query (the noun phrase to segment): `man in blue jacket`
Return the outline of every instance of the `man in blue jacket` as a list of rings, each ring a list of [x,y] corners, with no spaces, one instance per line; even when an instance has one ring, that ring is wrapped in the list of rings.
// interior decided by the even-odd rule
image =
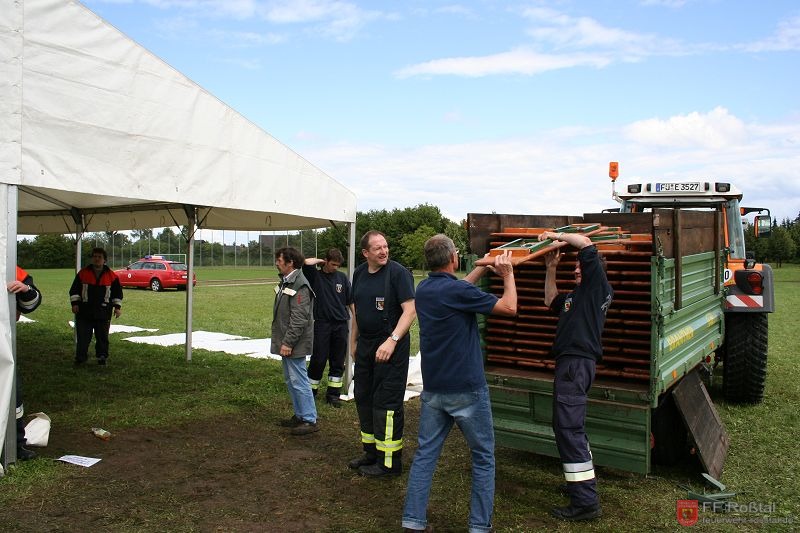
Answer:
[[[470,449],[472,461],[472,491],[468,527],[470,533],[491,532],[495,483],[494,432],[488,388],[485,376],[476,313],[515,316],[517,308],[517,297],[513,271],[508,255],[497,255],[491,268],[503,280],[503,293],[500,298],[477,288],[474,284],[490,269],[482,266],[477,267],[461,281],[454,274],[458,264],[458,252],[450,237],[440,234],[430,238],[424,245],[426,263],[433,272],[417,286],[416,307],[420,325],[421,366],[423,382],[418,438],[419,445],[410,472],[402,521],[405,531],[432,531],[427,521],[427,508],[433,474],[445,441],[454,424],[458,426]]]

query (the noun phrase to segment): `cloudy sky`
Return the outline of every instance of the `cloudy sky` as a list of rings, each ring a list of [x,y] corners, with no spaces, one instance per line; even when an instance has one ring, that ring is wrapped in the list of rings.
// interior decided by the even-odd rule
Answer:
[[[426,203],[438,205],[448,217],[460,221],[469,212],[577,214],[613,207],[607,162],[620,162],[619,187],[640,181],[726,180],[744,191],[744,205],[768,207],[779,220],[800,214],[800,3],[796,1],[659,0],[427,1],[272,0],[85,0],[83,4],[356,193],[360,210],[401,208]]]

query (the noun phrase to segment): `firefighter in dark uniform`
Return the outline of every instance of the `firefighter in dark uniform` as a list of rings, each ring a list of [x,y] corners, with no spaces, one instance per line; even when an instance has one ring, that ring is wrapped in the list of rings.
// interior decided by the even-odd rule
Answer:
[[[302,270],[306,278],[310,283],[316,297],[314,307],[314,334],[313,351],[307,371],[313,393],[316,397],[326,364],[329,364],[326,402],[335,407],[341,407],[342,380],[347,349],[348,333],[348,322],[353,312],[351,284],[347,276],[338,270],[344,260],[341,251],[335,247],[327,251],[325,259],[307,258]],[[322,265],[319,270],[316,265]]]
[[[412,274],[401,265],[389,259],[389,250],[384,234],[373,230],[363,235],[360,245],[366,261],[353,272],[353,293],[355,320],[352,329],[352,344],[355,352],[354,393],[359,418],[364,454],[350,461],[348,466],[365,476],[374,477],[400,474],[402,470],[401,456],[403,444],[402,440],[404,425],[404,398],[407,379],[410,350],[409,330],[416,316],[414,301],[414,283]]]
[[[105,264],[107,256],[104,248],[93,248],[92,253],[92,263],[81,269],[76,275],[69,292],[72,310],[75,315],[75,327],[77,340],[76,347],[75,364],[80,365],[86,362],[88,355],[88,349],[94,331],[96,356],[99,365],[105,365],[109,354],[109,334],[112,313],[117,319],[121,314],[121,306],[123,297],[122,288],[117,275]]]
[[[555,233],[546,231],[540,235],[539,240],[563,241],[578,250],[578,259],[574,269],[576,288],[566,294],[559,294],[556,285],[556,271],[560,256],[557,250],[546,255],[545,303],[559,318],[552,352],[556,361],[553,391],[553,428],[570,498],[569,506],[553,508],[552,515],[563,520],[590,520],[600,517],[602,513],[596,489],[596,480],[588,438],[585,432],[586,405],[588,393],[594,380],[596,363],[602,358],[601,338],[607,310],[613,298],[613,291],[607,280],[603,261],[589,237],[574,233]]]
[[[24,270],[17,265],[15,281],[7,283],[7,291],[15,295],[17,312],[15,319],[19,320],[21,314],[28,314],[35,310],[41,303],[42,299],[40,291],[34,284],[33,278]],[[19,366],[19,358],[15,366],[16,378],[16,416],[17,438],[17,460],[22,461],[36,458],[36,453],[26,448],[23,396],[22,387],[22,381],[18,370]]]

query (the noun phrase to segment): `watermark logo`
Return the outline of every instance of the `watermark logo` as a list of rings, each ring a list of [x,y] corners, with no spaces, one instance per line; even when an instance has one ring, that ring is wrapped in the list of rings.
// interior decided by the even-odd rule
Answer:
[[[677,522],[683,526],[691,526],[697,523],[699,515],[699,507],[698,500],[677,500],[676,509]]]

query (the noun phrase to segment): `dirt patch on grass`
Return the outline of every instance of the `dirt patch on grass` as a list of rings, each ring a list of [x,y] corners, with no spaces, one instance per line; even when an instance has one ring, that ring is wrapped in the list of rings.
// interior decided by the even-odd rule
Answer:
[[[350,405],[339,411],[326,407],[320,409],[322,430],[315,434],[295,438],[274,419],[267,419],[259,413],[207,421],[203,424],[163,429],[136,429],[116,431],[110,441],[99,440],[88,431],[63,432],[54,427],[49,446],[39,454],[53,459],[67,453],[103,459],[90,469],[58,462],[56,467],[64,471],[58,487],[36,488],[12,508],[4,510],[4,524],[18,531],[271,531],[294,532],[325,531],[352,531],[353,515],[363,514],[363,531],[398,530],[406,477],[378,480],[360,478],[345,463],[360,452],[354,406]],[[339,519],[344,512],[349,515],[346,520]],[[410,464],[410,452],[403,461]]]

